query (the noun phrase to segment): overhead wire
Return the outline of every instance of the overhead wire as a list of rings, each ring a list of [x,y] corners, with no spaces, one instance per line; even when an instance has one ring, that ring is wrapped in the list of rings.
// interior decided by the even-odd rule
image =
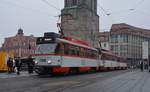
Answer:
[[[57,8],[57,7],[50,3],[46,0],[40,0],[45,3],[49,6],[59,11],[60,13],[61,9]]]
[[[99,4],[100,9],[105,13],[105,15],[109,16],[113,14],[118,14],[126,11],[126,12],[135,10],[136,9],[146,0],[140,0],[135,6],[129,9],[123,10],[121,10],[117,12],[108,12]]]
[[[112,25],[114,22],[114,21],[110,13],[107,11],[98,3],[98,5],[99,9],[98,7],[99,11],[101,11],[104,16],[109,17],[107,18],[108,20],[109,22],[110,20],[109,24],[111,22]],[[110,30],[108,29],[110,28],[104,28],[109,30],[99,29],[101,30],[99,31],[105,31],[103,32]]]
[[[8,1],[4,0],[6,1],[0,3],[0,4],[4,3],[2,4],[7,4],[17,7],[30,11],[42,14],[43,16],[43,14],[49,16],[54,17],[56,15],[52,15],[42,11],[35,9],[34,9],[30,7],[25,7],[16,3],[15,3]]]
[[[138,10],[135,11],[141,14],[143,14],[150,17],[150,13],[144,11]]]
[[[12,5],[16,7],[18,7],[26,9],[30,11],[37,12],[43,14],[45,14],[49,16],[53,16],[54,18],[54,15],[51,15],[42,11],[28,7],[25,7],[21,5],[11,2],[8,2],[7,0],[4,2],[2,3],[6,3]],[[100,11],[102,11],[102,13],[110,18],[113,23],[113,21],[112,16],[110,15],[118,14],[123,12],[125,11],[121,11],[123,10],[117,12],[113,12],[111,13],[107,11],[99,4],[98,6]],[[136,6],[130,9],[124,10],[127,12],[128,11],[132,11],[137,10],[137,9],[141,4],[142,3],[146,0],[141,0],[135,5]],[[60,12],[62,10],[52,4],[46,0],[41,0],[42,2],[46,3],[46,4]],[[145,15],[150,15],[150,14],[143,12]],[[141,12],[143,11],[138,11]]]
[[[146,0],[141,0],[131,9],[136,9]]]
[[[98,7],[100,8],[100,12],[102,10],[105,15],[108,16],[109,16],[109,14],[99,3]]]
[[[55,0],[55,2],[58,6],[59,9],[61,9],[60,6],[60,2],[57,0]]]
[[[114,23],[114,21],[113,17],[112,17],[110,12],[108,12],[99,4],[98,4],[100,11],[103,11],[104,15],[108,17],[111,22]]]
[[[140,0],[135,6],[129,9],[127,9],[123,11],[122,10],[117,12],[107,12],[99,3],[99,6],[101,10],[100,11],[102,10],[106,16],[108,16],[112,22],[113,24],[114,20],[113,20],[111,15],[123,13],[128,12],[134,11],[146,0]],[[147,13],[147,15],[148,15],[148,14]]]

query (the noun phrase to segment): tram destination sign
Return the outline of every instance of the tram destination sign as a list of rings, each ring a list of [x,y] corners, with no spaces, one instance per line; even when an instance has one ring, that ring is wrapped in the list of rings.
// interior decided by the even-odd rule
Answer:
[[[35,43],[40,44],[53,43],[55,42],[55,38],[53,37],[38,37],[37,40],[37,42]]]

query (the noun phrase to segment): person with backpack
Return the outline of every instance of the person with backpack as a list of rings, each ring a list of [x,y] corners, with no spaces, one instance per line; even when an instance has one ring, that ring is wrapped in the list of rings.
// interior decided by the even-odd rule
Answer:
[[[12,73],[13,71],[13,58],[9,57],[7,61],[8,73]]]

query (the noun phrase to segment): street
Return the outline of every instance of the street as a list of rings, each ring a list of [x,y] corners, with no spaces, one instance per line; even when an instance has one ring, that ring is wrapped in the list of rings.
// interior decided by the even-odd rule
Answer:
[[[6,78],[0,76],[0,91],[3,92],[149,92],[150,76],[150,75],[147,71],[143,72],[141,72],[138,70],[133,71],[125,70],[126,71],[121,71],[105,72],[101,73],[83,74],[79,75],[61,76],[56,76],[52,77],[48,76],[44,77],[40,77],[35,74],[31,75],[27,74],[23,74],[15,77],[15,74],[11,75],[14,77],[10,77],[6,76]]]
[[[135,72],[128,72],[118,76],[116,76],[112,78],[101,80],[102,81],[98,80],[96,83],[86,86],[87,87],[83,87],[76,89],[71,90],[73,89],[71,89],[67,91],[64,92],[149,92],[150,76],[150,75],[147,71],[143,72],[137,71],[133,71]]]

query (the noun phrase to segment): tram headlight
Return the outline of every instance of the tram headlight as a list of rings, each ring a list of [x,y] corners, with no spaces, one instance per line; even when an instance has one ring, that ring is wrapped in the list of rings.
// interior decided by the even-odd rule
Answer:
[[[38,61],[37,60],[34,61],[36,65],[37,63],[38,65]]]
[[[47,63],[50,64],[53,62],[50,60],[48,60]]]

